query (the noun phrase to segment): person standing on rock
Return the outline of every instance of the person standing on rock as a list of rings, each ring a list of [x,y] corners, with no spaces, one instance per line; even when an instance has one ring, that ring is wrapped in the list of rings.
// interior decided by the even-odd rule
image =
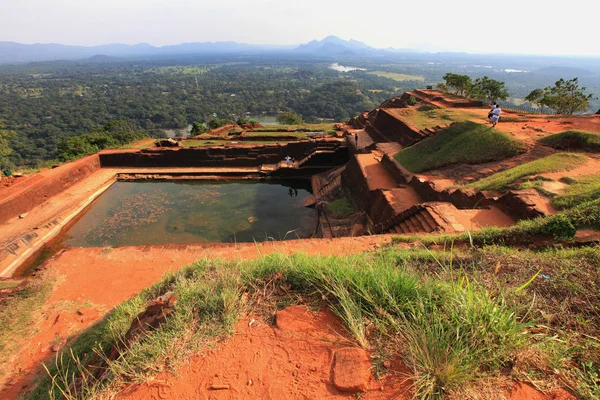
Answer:
[[[492,127],[495,127],[500,117],[501,111],[500,107],[496,104],[495,108],[491,111],[491,114],[490,121],[492,125]]]
[[[358,135],[359,134],[355,133],[355,138],[356,148],[358,149],[359,140]]]

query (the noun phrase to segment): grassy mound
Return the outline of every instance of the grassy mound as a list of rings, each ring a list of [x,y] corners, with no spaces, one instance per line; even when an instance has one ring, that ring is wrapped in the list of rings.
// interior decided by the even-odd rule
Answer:
[[[559,153],[546,157],[497,173],[473,183],[463,186],[480,190],[504,190],[509,188],[520,180],[527,177],[539,174],[564,171],[568,171],[584,164],[588,158],[580,154],[566,153]]]
[[[578,300],[589,298],[589,285],[600,285],[595,266],[600,258],[600,248],[541,253],[489,247],[476,251],[437,251],[389,248],[356,256],[333,257],[272,255],[248,262],[201,261],[167,278],[114,310],[104,319],[77,339],[49,365],[49,377],[40,383],[30,398],[47,398],[49,391],[71,398],[109,397],[129,382],[146,380],[163,370],[173,370],[194,353],[230,333],[242,309],[243,297],[248,308],[257,303],[263,313],[274,312],[278,304],[298,303],[323,305],[323,299],[344,322],[358,343],[373,352],[376,360],[399,356],[411,370],[417,397],[425,399],[441,398],[446,394],[477,385],[482,380],[493,380],[510,365],[516,377],[535,377],[537,384],[552,383],[552,373],[563,382],[566,376],[574,389],[587,398],[593,393],[600,360],[592,339],[598,335],[597,314],[588,314],[595,306]],[[179,298],[177,305],[161,327],[123,350],[121,357],[109,363],[109,380],[99,381],[89,374],[89,362],[96,352],[102,354],[117,343],[146,302],[172,290]],[[83,373],[87,378],[80,394],[68,393],[74,373]],[[532,321],[532,308],[555,317],[550,321]],[[279,285],[290,287],[286,294],[270,298],[264,296]],[[563,307],[565,300],[577,304],[576,312]],[[540,277],[540,267],[552,280],[550,285]]]
[[[591,175],[577,177],[575,181],[568,186],[563,193],[553,198],[552,204],[555,208],[562,209],[571,208],[580,204],[588,202],[593,200],[600,199],[600,175],[597,174]]]
[[[424,140],[395,154],[396,160],[411,172],[421,172],[456,163],[464,163],[475,164],[509,158],[525,151],[525,145],[505,134],[491,127],[468,121],[454,124],[433,137]]]
[[[328,204],[328,209],[331,215],[335,218],[342,218],[354,212],[354,209],[351,203],[345,198],[341,198],[334,201]]]
[[[540,143],[558,149],[579,150],[583,150],[593,152],[600,152],[600,134],[575,130],[567,131],[547,136],[539,140]]]

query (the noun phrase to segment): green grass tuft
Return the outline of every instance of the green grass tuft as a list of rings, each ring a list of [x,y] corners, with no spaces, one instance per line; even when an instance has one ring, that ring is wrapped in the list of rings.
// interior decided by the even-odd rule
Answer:
[[[327,204],[329,213],[335,218],[342,218],[347,216],[353,213],[354,209],[351,203],[345,198],[341,198],[331,202]]]
[[[588,202],[593,200],[600,199],[600,174],[580,176],[566,188],[564,192],[554,197],[552,203],[555,208],[562,209],[571,208],[580,204]]]
[[[547,136],[539,140],[540,143],[557,149],[578,150],[583,150],[591,152],[600,152],[600,133],[594,133],[574,130],[567,131]]]
[[[433,137],[424,140],[397,153],[394,157],[399,163],[412,172],[421,172],[457,163],[464,163],[475,164],[509,158],[525,151],[525,145],[505,134],[491,127],[471,122],[459,122],[445,129]]]
[[[569,153],[558,153],[553,155],[532,161],[492,175],[462,187],[473,188],[480,190],[504,190],[508,189],[520,180],[527,177],[539,174],[564,171],[568,171],[584,164],[588,159],[587,157],[579,154]]]

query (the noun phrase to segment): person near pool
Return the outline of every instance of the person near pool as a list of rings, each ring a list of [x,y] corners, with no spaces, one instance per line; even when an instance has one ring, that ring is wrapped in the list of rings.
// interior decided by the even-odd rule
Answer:
[[[501,111],[500,107],[497,104],[494,109],[491,112],[490,123],[491,121],[492,127],[495,127],[500,117]]]

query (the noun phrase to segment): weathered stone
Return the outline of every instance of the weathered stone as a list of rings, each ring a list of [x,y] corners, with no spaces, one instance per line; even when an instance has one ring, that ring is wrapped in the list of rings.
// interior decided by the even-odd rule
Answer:
[[[343,392],[354,393],[365,391],[367,389],[369,381],[371,375],[370,370],[370,363],[368,354],[363,349],[357,348],[345,348],[335,352],[334,358],[333,377],[333,383],[336,389]]]

